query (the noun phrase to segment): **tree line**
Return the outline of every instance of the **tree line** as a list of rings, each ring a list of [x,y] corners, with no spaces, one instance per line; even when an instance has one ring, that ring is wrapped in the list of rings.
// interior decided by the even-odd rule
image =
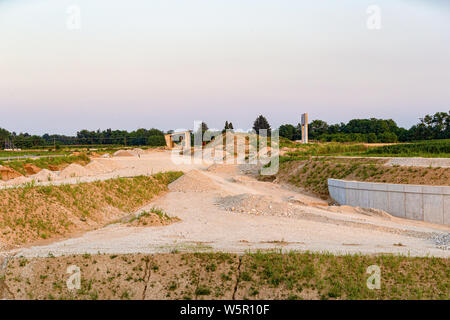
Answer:
[[[381,142],[385,143],[398,141],[402,142],[437,139],[450,139],[450,112],[438,112],[433,115],[427,115],[409,129],[399,127],[393,119],[386,120],[373,118],[367,119],[352,119],[348,123],[330,124],[322,120],[314,120],[309,125],[309,139],[324,142],[366,142],[370,143]],[[24,133],[19,134],[0,128],[0,143],[2,147],[11,146],[24,149],[43,146],[78,145],[102,145],[165,146],[164,132],[158,129],[140,129],[133,131],[107,129],[94,131],[84,130],[77,132],[76,136],[54,135],[45,134],[41,136]],[[279,135],[290,140],[301,140],[300,125],[284,124],[279,127]],[[259,134],[261,129],[266,129],[270,135],[271,127],[264,115],[259,115],[253,123],[253,131]],[[228,130],[234,130],[232,123],[226,120],[222,133]],[[199,129],[203,133],[210,129],[203,121]],[[168,133],[173,133],[172,129]]]
[[[148,130],[143,128],[129,132],[125,130],[117,130],[107,129],[102,131],[98,130],[96,131],[82,130],[77,132],[76,136],[70,136],[54,134],[32,135],[25,133],[16,134],[15,132],[10,132],[5,129],[0,128],[0,143],[2,147],[11,146],[24,149],[45,146],[51,147],[53,146],[58,147],[62,145],[119,145],[142,146],[146,145],[151,146],[165,146],[164,132],[154,128]]]
[[[419,119],[419,123],[407,129],[398,126],[394,120],[390,119],[386,120],[373,118],[367,119],[352,119],[348,123],[330,124],[322,120],[314,120],[309,125],[309,139],[318,141],[327,142],[333,141],[338,142],[366,142],[371,143],[380,142],[384,143],[395,142],[402,142],[441,139],[450,139],[450,112],[438,112],[433,115],[428,115]],[[301,139],[300,128],[300,123],[296,126],[290,124],[286,124],[279,127],[279,135],[291,140],[297,140]]]

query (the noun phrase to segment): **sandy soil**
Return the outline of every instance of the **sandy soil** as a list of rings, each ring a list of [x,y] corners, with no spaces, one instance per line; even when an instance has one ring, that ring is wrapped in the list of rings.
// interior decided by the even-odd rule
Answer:
[[[180,164],[174,163],[171,159],[171,153],[168,151],[151,151],[142,154],[134,150],[132,156],[120,156],[108,158],[95,158],[87,165],[83,167],[77,164],[72,164],[68,166],[63,170],[59,172],[42,171],[35,175],[26,177],[22,176],[8,181],[0,181],[0,188],[7,188],[19,186],[34,180],[37,185],[50,185],[73,184],[84,182],[89,182],[120,177],[131,177],[139,175],[150,175],[158,172],[173,171],[187,171],[196,168],[207,168],[211,163],[187,164]]]
[[[175,251],[223,251],[241,253],[249,250],[266,249],[325,251],[335,253],[362,253],[366,254],[393,253],[416,256],[433,256],[450,257],[450,251],[437,248],[430,238],[437,233],[446,234],[450,232],[448,227],[397,218],[374,211],[348,207],[329,207],[325,201],[299,193],[286,186],[257,180],[250,175],[244,173],[248,168],[235,165],[184,164],[178,165],[172,162],[168,152],[154,152],[137,157],[127,157],[99,159],[104,166],[111,161],[120,168],[111,173],[76,178],[80,181],[102,179],[109,177],[154,173],[159,171],[182,170],[189,173],[168,187],[170,192],[141,209],[147,211],[154,207],[162,208],[168,215],[179,217],[181,221],[168,226],[154,227],[132,227],[121,224],[114,224],[78,237],[42,246],[26,248],[6,253],[27,256],[39,256],[93,253],[161,253]]]

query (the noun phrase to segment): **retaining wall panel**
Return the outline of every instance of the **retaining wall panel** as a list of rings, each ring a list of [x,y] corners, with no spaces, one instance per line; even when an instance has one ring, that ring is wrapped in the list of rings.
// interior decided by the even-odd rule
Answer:
[[[371,207],[370,206],[370,202],[369,199],[371,198],[370,195],[371,192],[372,194],[372,191],[362,190],[358,190],[359,194],[359,199],[360,207],[367,208]]]
[[[391,214],[397,217],[403,218],[407,217],[405,215],[405,193],[397,192],[389,192],[388,199],[388,208],[386,211]]]
[[[409,219],[418,220],[422,220],[422,222],[424,217],[423,212],[423,196],[422,194],[406,193],[405,196],[405,217]]]
[[[444,225],[449,225],[450,227],[450,195],[444,195],[443,203],[444,207],[444,215],[443,219],[444,221]]]
[[[346,201],[348,205],[355,206],[360,206],[359,199],[359,191],[355,189],[347,189],[346,192]]]
[[[432,186],[412,185],[390,184],[349,181],[334,179],[329,179],[329,185],[330,195],[339,203],[343,205],[366,207],[384,210],[394,216],[439,224],[450,225],[450,186]],[[333,185],[339,185],[339,187],[333,187]]]
[[[444,224],[444,207],[443,195],[429,194],[423,194],[423,202],[424,220],[433,223],[440,224]]]
[[[369,197],[370,201],[369,207],[374,208],[380,209],[385,211],[388,212],[388,193],[384,191],[372,191],[370,198]]]

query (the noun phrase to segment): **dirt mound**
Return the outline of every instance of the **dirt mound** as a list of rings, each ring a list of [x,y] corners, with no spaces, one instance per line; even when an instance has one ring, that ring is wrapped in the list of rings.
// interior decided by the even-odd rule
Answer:
[[[131,157],[135,156],[132,152],[125,150],[120,150],[116,151],[113,155],[115,157]]]
[[[0,179],[5,181],[9,180],[22,176],[20,173],[8,167],[0,165]]]
[[[134,148],[134,149],[130,151],[133,155],[138,156],[143,154],[146,152],[143,149],[139,148]]]
[[[5,185],[10,186],[20,185],[28,183],[32,181],[32,179],[28,177],[22,176],[15,178],[10,180],[5,183]]]
[[[169,217],[168,215],[150,211],[150,212],[145,211],[140,213],[136,216],[127,221],[127,226],[143,227],[160,226],[165,226],[180,221],[180,219],[176,217]]]
[[[76,177],[87,176],[92,174],[92,172],[82,166],[78,164],[72,163],[63,170],[61,172],[59,176],[59,177],[64,179],[69,178]]]
[[[179,175],[168,173],[150,177],[141,177],[122,179],[115,179],[77,184],[55,185],[47,188],[39,186],[32,187],[25,189],[17,188],[11,188],[0,191],[0,242],[9,245],[28,243],[41,239],[48,239],[76,232],[88,230],[99,227],[103,227],[105,223],[114,221],[130,213],[147,204],[158,194],[167,190],[166,184]],[[26,177],[19,177],[29,182],[32,178]],[[28,223],[20,223],[24,220]]]
[[[175,181],[169,185],[169,190],[175,192],[204,192],[208,191],[217,190],[218,186],[214,182],[214,181],[197,170],[192,170]]]
[[[297,208],[293,207],[291,203],[285,203],[274,201],[273,197],[253,194],[238,194],[240,195],[227,196],[219,199],[215,204],[228,211],[234,211],[248,214],[261,215],[268,215],[289,216],[293,215],[298,211]]]
[[[98,159],[96,162],[97,162],[103,166],[108,173],[117,169],[121,169],[124,167],[115,161],[111,159],[111,160]]]
[[[106,168],[103,164],[97,161],[92,161],[84,167],[90,171],[95,174],[104,173],[111,171],[111,169]]]
[[[222,197],[216,201],[216,205],[225,210],[235,212],[252,215],[263,216],[268,216],[287,217],[337,225],[362,228],[371,230],[376,229],[381,231],[394,233],[403,232],[393,228],[370,226],[366,224],[353,221],[348,221],[334,218],[331,216],[314,213],[307,209],[310,207],[296,201],[292,202],[290,198],[287,202],[280,202],[274,201],[272,197],[252,194],[241,194],[239,195]],[[352,213],[361,214],[371,216],[375,216],[389,219],[390,215],[379,210],[356,208],[352,208]],[[416,232],[403,231],[406,234],[411,234],[411,236],[419,236]],[[350,210],[349,207],[344,210]]]
[[[36,174],[42,170],[42,169],[33,164],[29,163],[25,164],[24,163],[24,168],[28,175],[32,175]]]
[[[221,173],[232,174],[236,174],[237,172],[237,167],[234,165],[218,164],[214,164],[207,168],[207,171],[215,173]]]
[[[90,152],[89,156],[92,158],[99,158],[101,155],[96,152]]]
[[[50,165],[49,163],[48,168],[49,170],[54,171],[58,171],[60,170],[58,166],[54,165]]]
[[[39,182],[52,181],[56,178],[58,177],[58,175],[52,171],[45,169],[43,169],[38,173],[34,175],[30,176],[31,179]]]
[[[326,209],[329,211],[339,213],[346,213],[361,214],[369,216],[379,217],[388,219],[392,219],[392,215],[382,210],[370,208],[367,208],[355,207],[343,205],[344,206],[330,206]]]

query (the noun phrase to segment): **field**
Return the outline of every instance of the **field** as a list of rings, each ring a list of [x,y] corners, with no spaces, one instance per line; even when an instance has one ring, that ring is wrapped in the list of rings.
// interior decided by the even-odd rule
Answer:
[[[382,255],[375,256],[349,255],[338,256],[322,253],[303,253],[293,252],[285,254],[274,252],[265,253],[260,252],[241,255],[222,253],[179,253],[148,255],[141,254],[123,255],[90,254],[28,259],[24,257],[18,257],[10,260],[0,275],[0,299],[85,299],[89,300],[106,299],[138,300],[143,299],[227,299],[231,300],[250,299],[287,299],[291,300],[310,299],[431,299],[449,300],[450,263],[448,259],[440,258],[414,258],[402,256]],[[66,285],[69,276],[65,270],[72,265],[80,267],[81,287],[77,290],[69,290]],[[380,290],[370,290],[366,284],[368,277],[367,268],[372,265],[380,266]]]
[[[280,148],[286,148],[287,152],[286,157],[295,157],[321,155],[326,156],[351,156],[374,157],[414,157],[437,158],[446,158],[450,157],[450,140],[435,140],[419,142],[395,144],[381,146],[357,143],[340,143],[334,142],[302,145],[282,138],[280,140]]]

